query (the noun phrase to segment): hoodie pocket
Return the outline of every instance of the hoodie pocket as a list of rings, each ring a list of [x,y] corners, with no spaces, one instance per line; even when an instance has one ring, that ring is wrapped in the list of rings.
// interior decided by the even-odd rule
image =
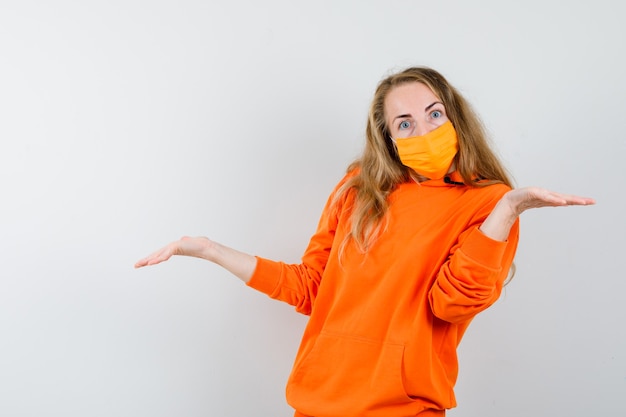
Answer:
[[[402,369],[404,350],[404,345],[400,344],[387,343],[336,334],[322,333],[318,337],[311,351],[303,358],[297,362],[289,381],[287,389],[287,400],[297,410],[308,415],[323,416],[328,415],[357,416],[368,410],[369,415],[377,410],[383,415],[391,409],[413,402],[404,389],[402,378]]]

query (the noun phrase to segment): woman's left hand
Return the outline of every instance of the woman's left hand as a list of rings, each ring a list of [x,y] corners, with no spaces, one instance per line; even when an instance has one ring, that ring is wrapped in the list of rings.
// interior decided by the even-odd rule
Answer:
[[[591,198],[559,193],[536,187],[523,187],[525,188],[514,189],[506,193],[495,206],[493,210],[480,227],[481,232],[493,239],[502,241],[506,240],[511,228],[517,219],[524,211],[535,208],[548,207],[555,207],[579,205],[590,205],[595,204],[595,200]]]
[[[526,187],[512,190],[503,196],[501,202],[506,202],[510,207],[513,213],[518,216],[525,211],[533,208],[566,206],[577,205],[590,205],[595,204],[595,200],[591,198],[559,193],[536,187]]]

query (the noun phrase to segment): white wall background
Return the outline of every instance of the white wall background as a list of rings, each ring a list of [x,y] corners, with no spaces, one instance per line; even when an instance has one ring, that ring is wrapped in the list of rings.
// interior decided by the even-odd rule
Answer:
[[[626,7],[621,0],[443,1],[231,1],[55,1],[1,0],[0,15],[0,416],[290,416],[283,389],[306,320],[290,308],[253,291],[213,264],[180,257],[158,267],[134,271],[133,262],[183,234],[204,235],[253,254],[297,263],[314,228],[328,193],[361,148],[367,108],[376,84],[384,75],[409,65],[430,65],[445,74],[480,111],[518,185],[538,185],[597,198],[595,207],[539,210],[524,215],[517,276],[497,305],[477,318],[460,348],[461,373],[457,391],[460,407],[449,413],[453,417],[626,415],[626,309],[624,191],[626,140],[623,124],[626,107]]]

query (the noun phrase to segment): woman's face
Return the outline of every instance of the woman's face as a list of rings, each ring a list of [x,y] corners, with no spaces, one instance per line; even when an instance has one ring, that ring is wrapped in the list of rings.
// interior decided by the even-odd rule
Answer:
[[[387,95],[384,102],[385,116],[387,125],[392,138],[404,138],[414,136],[422,136],[442,125],[448,120],[443,103],[440,100],[426,85],[418,82],[411,82],[394,87]]]

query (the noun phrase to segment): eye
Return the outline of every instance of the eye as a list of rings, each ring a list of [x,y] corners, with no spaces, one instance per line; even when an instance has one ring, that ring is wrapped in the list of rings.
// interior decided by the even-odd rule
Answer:
[[[443,113],[442,112],[438,110],[433,110],[435,111],[431,112],[431,117],[435,119],[441,118],[443,115]]]
[[[402,121],[399,125],[399,129],[408,129],[410,126],[410,122],[405,120],[406,121]]]

